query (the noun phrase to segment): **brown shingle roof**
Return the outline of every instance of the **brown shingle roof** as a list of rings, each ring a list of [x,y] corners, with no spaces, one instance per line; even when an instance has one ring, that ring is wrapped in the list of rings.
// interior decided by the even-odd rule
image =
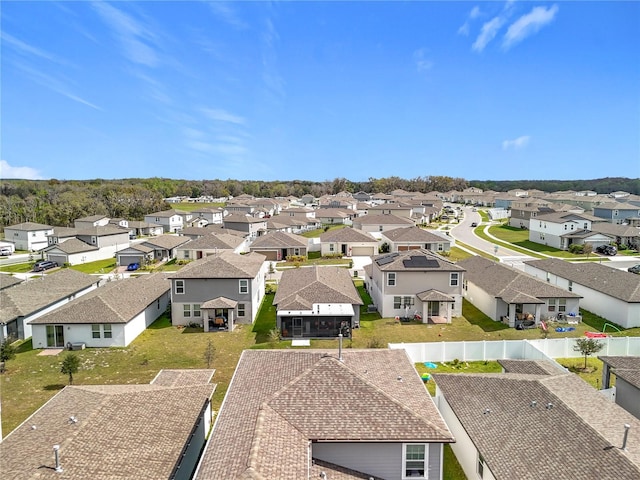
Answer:
[[[184,244],[190,240],[188,237],[173,235],[159,235],[161,236],[153,237],[149,238],[142,242],[143,245],[156,248],[158,247],[164,249],[172,249]]]
[[[410,226],[412,227],[400,228],[382,232],[381,235],[394,242],[417,242],[424,243],[443,242],[444,240],[441,236],[423,229],[417,226]]]
[[[289,351],[245,350],[241,358],[207,446],[196,479],[220,479],[258,478],[283,480],[308,478],[308,442],[319,436],[359,441],[358,437],[386,441],[402,441],[407,438],[430,442],[449,442],[453,439],[404,350],[344,350],[342,362],[319,351]],[[340,410],[349,413],[340,415],[335,406],[340,404]],[[362,478],[353,476],[335,478]]]
[[[24,280],[21,279],[15,276],[8,274],[0,274],[0,290],[14,286],[23,282]]]
[[[180,246],[180,250],[207,249],[226,249],[233,250],[243,243],[243,239],[235,235],[225,234],[213,234],[205,229],[201,229],[204,231],[204,235]]]
[[[99,278],[70,269],[63,269],[55,273],[47,275],[34,277],[27,281],[13,287],[0,291],[0,323],[5,323],[20,316],[28,316],[47,306],[62,300],[90,287],[99,282]]]
[[[29,231],[46,230],[53,229],[53,227],[48,225],[32,222],[26,222],[17,224],[5,227],[5,229],[18,230],[25,231]]]
[[[404,251],[392,253],[381,254],[373,257],[372,266],[374,262],[377,268],[383,271],[440,271],[463,272],[466,268],[453,263],[441,256],[429,250],[423,249]],[[418,257],[430,262],[428,266],[407,266],[407,262],[411,265],[423,265],[412,261],[412,257]]]
[[[593,262],[583,262],[574,264],[563,260],[552,258],[527,261],[523,263],[558,276],[618,299],[631,303],[640,303],[640,276],[635,274],[623,271]]]
[[[630,480],[639,478],[640,421],[608,400],[574,374],[548,375],[495,374],[468,375],[464,374],[434,374],[435,382],[497,480],[593,480]],[[627,453],[620,450],[624,423],[632,424]]]
[[[19,479],[104,479],[129,478],[155,480],[169,477],[180,459],[182,451],[205,404],[211,396],[215,388],[211,383],[181,387],[167,387],[160,385],[116,385],[68,386],[56,395],[19,427],[8,435],[0,445],[3,478]],[[54,472],[53,444],[59,444],[62,473]],[[69,420],[72,415],[77,421]]]
[[[328,266],[324,267],[314,266],[292,269],[283,271],[273,302],[279,309],[292,310],[294,305],[300,305],[309,306],[315,303],[344,303],[362,305],[363,303],[354,285],[348,270],[343,268]]]
[[[84,252],[91,251],[96,251],[100,249],[97,246],[91,245],[83,241],[76,238],[72,238],[63,242],[51,245],[45,249],[47,252],[55,249],[67,254],[71,254]]]
[[[259,237],[252,242],[251,247],[253,249],[268,248],[282,248],[303,247],[307,247],[307,239],[295,234],[284,232],[274,232]]]
[[[414,221],[408,218],[395,215],[387,214],[372,214],[359,217],[354,220],[354,224],[365,225],[413,225],[416,223]]]
[[[170,284],[165,274],[156,273],[111,282],[75,299],[50,313],[41,316],[28,323],[33,324],[89,324],[100,323],[123,324],[130,321],[170,289]]]
[[[368,233],[355,228],[345,227],[347,228],[343,228],[330,230],[320,235],[321,242],[362,242],[377,243],[377,240]]]
[[[241,255],[228,251],[222,251],[216,254],[208,256],[193,262],[187,265],[178,271],[170,275],[170,279],[197,278],[255,278],[260,271],[266,258],[263,254],[252,253]]]
[[[550,284],[533,276],[479,256],[474,256],[458,261],[459,265],[467,270],[466,277],[468,281],[474,284],[489,294],[497,298],[502,298],[506,301],[523,301],[527,303],[532,302],[534,298],[581,298],[581,296]]]

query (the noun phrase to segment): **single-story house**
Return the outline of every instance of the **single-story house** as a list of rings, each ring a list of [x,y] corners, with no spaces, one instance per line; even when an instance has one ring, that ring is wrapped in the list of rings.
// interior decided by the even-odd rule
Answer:
[[[443,445],[454,440],[405,351],[380,349],[362,350],[347,349],[330,352],[316,350],[247,350],[243,352],[195,474],[195,479],[226,479],[331,480],[442,479]]]
[[[351,329],[359,327],[360,307],[363,303],[353,282],[349,270],[333,266],[320,267],[314,266],[283,271],[273,303],[277,307],[276,318],[276,326],[283,338],[315,338],[336,337],[340,332],[346,337],[351,337]]]
[[[308,240],[304,237],[295,234],[284,232],[273,232],[259,237],[253,241],[249,248],[251,252],[259,253],[265,256],[267,261],[276,261],[285,260],[291,256],[300,256],[307,257]]]
[[[65,387],[0,442],[3,478],[19,479],[33,479],[104,480],[117,478],[189,480],[197,464],[212,421],[210,400],[216,386],[210,382],[213,370],[162,370],[150,384],[100,385],[77,385]]]
[[[55,310],[72,300],[85,294],[98,287],[101,282],[100,278],[70,269],[62,269],[54,273],[32,277],[28,280],[12,287],[0,290],[0,325],[2,338],[12,337],[18,339],[25,339],[32,336],[32,329],[30,321]]]
[[[81,229],[94,227],[101,226],[105,226],[110,223],[110,218],[107,216],[98,214],[80,218],[74,220],[74,228]]]
[[[223,250],[228,250],[238,254],[246,251],[246,241],[242,238],[236,235],[226,234],[214,234],[203,228],[206,234],[181,245],[177,249],[176,258],[180,260],[196,260]]]
[[[525,272],[537,277],[550,284],[579,295],[583,297],[580,303],[581,307],[625,328],[640,327],[640,275],[635,274],[609,267],[598,263],[590,262],[572,263],[558,259],[548,259],[524,261]]]
[[[611,385],[611,374],[615,374],[615,403],[620,406],[640,420],[640,356],[597,356],[603,362],[602,383],[601,381],[602,389],[608,389]]]
[[[607,235],[612,237],[612,241],[616,243],[618,246],[623,245],[637,250],[640,249],[640,228],[636,226],[615,224],[604,222],[599,222],[592,225],[592,230],[595,232]]]
[[[50,313],[41,316],[29,322],[32,328],[32,340],[33,348],[54,348],[67,347],[71,344],[83,344],[87,347],[126,347],[161,315],[167,310],[169,303],[169,294],[170,284],[166,276],[162,272],[108,282],[104,285],[72,301]]]
[[[171,316],[173,325],[186,325],[193,323],[203,326],[204,331],[233,330],[235,323],[250,324],[254,322],[265,293],[265,282],[268,265],[264,256],[256,253],[241,255],[226,250],[192,262],[169,276],[171,283]]]
[[[354,210],[346,208],[320,208],[315,212],[315,217],[317,221],[324,225],[351,225],[354,218],[357,217],[357,212]]]
[[[415,222],[411,218],[398,216],[391,214],[369,214],[355,218],[353,222],[353,228],[377,235],[382,232],[386,231],[415,225]]]
[[[372,256],[378,254],[378,241],[370,234],[364,231],[354,228],[346,227],[326,231],[320,235],[321,251],[321,255],[341,255],[349,257],[358,256]]]
[[[452,448],[467,478],[499,480],[632,480],[640,478],[640,420],[611,401],[576,375],[568,372],[548,373],[552,371],[533,365],[530,373],[474,374],[433,374],[437,388],[435,400],[439,410],[456,439]]]
[[[423,248],[435,252],[449,252],[451,245],[451,238],[416,226],[410,226],[384,231],[380,235],[380,242],[389,244],[389,252],[396,252],[410,250],[418,250]]]
[[[515,328],[532,327],[549,318],[560,315],[579,315],[581,295],[571,292],[523,272],[480,256],[474,256],[459,261],[458,265],[466,269],[466,277],[463,289],[465,298],[486,315],[496,321],[501,321]]]
[[[384,317],[413,318],[417,313],[424,323],[450,323],[453,317],[462,316],[462,289],[465,269],[429,250],[421,249],[382,254],[374,257],[372,263],[365,267],[366,280],[365,285],[378,312]]]
[[[153,249],[153,260],[160,261],[164,261],[172,259],[176,257],[177,248],[191,240],[189,238],[180,236],[167,234],[156,237],[153,237],[145,240],[140,244]]]
[[[153,262],[155,249],[149,246],[144,245],[140,243],[132,243],[130,246],[120,251],[116,252],[116,262],[118,266],[126,266],[132,263],[138,263],[141,267]]]
[[[76,238],[72,238],[61,243],[54,244],[43,249],[43,255],[47,260],[56,262],[59,265],[76,265],[108,258],[112,257],[111,253],[106,255],[99,247],[88,244],[83,241]]]
[[[129,220],[126,227],[130,232],[130,234],[136,237],[147,236],[158,236],[163,234],[163,229],[162,225],[151,223],[144,221],[133,221]]]

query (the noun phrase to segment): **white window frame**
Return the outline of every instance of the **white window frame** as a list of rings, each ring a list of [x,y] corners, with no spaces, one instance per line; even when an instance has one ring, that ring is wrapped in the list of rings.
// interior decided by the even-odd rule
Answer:
[[[449,283],[451,287],[454,287],[459,285],[460,278],[459,273],[460,272],[451,272],[450,275],[450,279]]]
[[[92,338],[95,339],[100,339],[101,337],[100,324],[92,324],[91,326],[92,334]]]
[[[402,453],[402,467],[401,478],[404,480],[424,479],[428,479],[428,470],[429,448],[428,444],[422,443],[409,443],[403,444]],[[423,464],[424,476],[407,476],[407,446],[422,446],[424,449],[424,457],[422,460]],[[419,459],[411,459],[410,461],[418,463]]]
[[[238,316],[239,318],[247,316],[246,315],[246,307],[245,303],[238,303],[237,306],[237,310]]]
[[[200,304],[193,304],[192,311],[193,317],[202,317]]]
[[[113,338],[112,327],[112,325],[110,324],[104,324],[102,325],[103,329],[103,337],[106,338]]]
[[[191,318],[192,314],[191,313],[191,305],[189,304],[183,304],[183,318]]]
[[[567,301],[566,298],[559,298],[558,301],[558,311],[561,312],[566,312]]]
[[[173,292],[177,295],[182,294],[184,294],[186,290],[185,285],[185,281],[183,280],[176,280],[174,284],[175,292]]]
[[[402,308],[402,296],[394,296],[393,299],[393,307],[394,309],[398,309]]]
[[[394,272],[388,272],[387,275],[387,286],[396,286],[396,273]]]
[[[548,301],[548,306],[547,308],[548,312],[555,312],[556,310],[556,305],[557,303],[556,298],[549,298]]]
[[[478,452],[477,464],[476,467],[479,479],[483,479],[484,477],[484,472],[487,468],[486,463],[482,455]]]
[[[242,294],[248,294],[249,292],[249,280],[247,279],[240,279],[239,282],[239,293]]]

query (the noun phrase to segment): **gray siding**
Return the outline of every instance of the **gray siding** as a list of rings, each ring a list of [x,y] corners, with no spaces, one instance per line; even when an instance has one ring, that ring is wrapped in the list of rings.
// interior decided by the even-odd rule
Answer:
[[[638,418],[640,418],[640,403],[638,400],[640,396],[640,392],[639,389],[621,378],[617,377],[616,380],[616,403],[623,408]]]
[[[402,454],[402,443],[312,443],[312,457],[322,460],[386,480],[401,480],[403,463]],[[441,458],[442,444],[428,444],[428,457],[429,461],[428,480],[441,480]]]

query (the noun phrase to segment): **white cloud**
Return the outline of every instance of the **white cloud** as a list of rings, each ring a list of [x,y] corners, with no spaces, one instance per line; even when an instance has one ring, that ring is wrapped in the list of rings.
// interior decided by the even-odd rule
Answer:
[[[413,59],[416,65],[418,72],[426,71],[431,69],[434,65],[432,61],[426,58],[427,50],[422,48],[417,50],[413,53]]]
[[[227,23],[232,26],[239,29],[244,29],[248,28],[247,23],[242,20],[228,2],[220,1],[214,1],[208,3],[210,9],[216,16],[220,18]]]
[[[469,35],[470,27],[470,21],[480,16],[481,14],[480,8],[475,5],[469,13],[467,19],[463,25],[458,29],[458,34],[462,35],[467,36]]]
[[[4,160],[0,160],[0,178],[7,179],[20,179],[39,180],[43,178],[38,170],[34,168],[30,167],[15,167],[11,166],[8,162]]]
[[[470,10],[469,17],[470,19],[474,19],[480,16],[481,12],[479,6],[474,6],[471,11]]]
[[[50,53],[26,43],[5,32],[1,32],[0,37],[4,43],[13,47],[14,49],[22,54],[26,54],[38,57],[63,65],[68,65],[68,62],[61,59]]]
[[[202,113],[210,119],[215,121],[222,122],[231,123],[239,125],[244,125],[246,120],[242,117],[228,112],[222,109],[202,108]]]
[[[499,29],[504,25],[505,21],[503,18],[498,16],[483,24],[481,32],[472,46],[472,50],[479,52],[483,51],[486,46],[496,35]]]
[[[155,39],[155,35],[145,26],[129,15],[118,9],[104,2],[94,2],[93,6],[107,25],[112,29],[116,38],[121,44],[125,55],[130,61],[150,67],[155,67],[159,64],[157,53],[148,43]]]
[[[534,7],[529,13],[522,16],[510,25],[504,37],[503,43],[503,47],[507,49],[531,35],[535,34],[543,27],[553,21],[559,9],[558,5],[554,4],[548,8],[544,7]]]
[[[502,143],[502,147],[504,151],[511,149],[515,150],[523,148],[527,146],[530,141],[531,137],[526,135],[512,140],[504,140]]]

